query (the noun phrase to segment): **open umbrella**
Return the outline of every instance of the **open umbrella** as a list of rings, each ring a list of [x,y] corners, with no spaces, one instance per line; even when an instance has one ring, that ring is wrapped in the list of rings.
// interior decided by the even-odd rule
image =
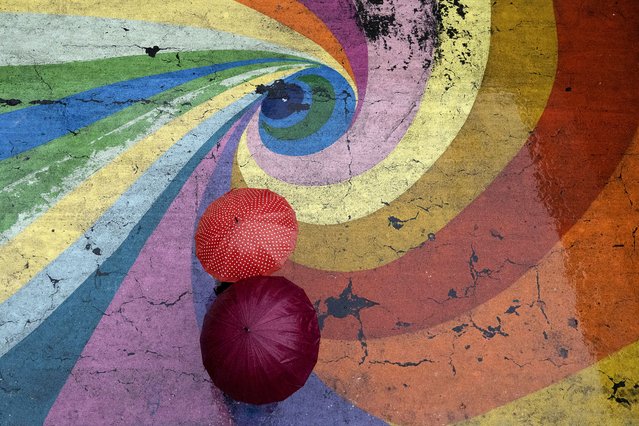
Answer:
[[[247,277],[271,274],[280,268],[294,249],[298,230],[295,212],[284,198],[267,189],[244,188],[230,191],[209,205],[199,222],[195,236],[196,254],[206,271],[220,281],[233,282]]]
[[[318,359],[320,335],[316,313],[304,290],[283,277],[253,277],[236,282],[219,296],[206,314],[200,340],[204,366],[217,387],[236,400],[256,404],[261,404],[282,401],[304,385]]]

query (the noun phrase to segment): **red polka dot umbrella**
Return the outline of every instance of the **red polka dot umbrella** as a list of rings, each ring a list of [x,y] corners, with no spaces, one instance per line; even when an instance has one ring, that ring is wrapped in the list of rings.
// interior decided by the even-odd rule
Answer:
[[[316,363],[318,358],[320,335],[316,313],[304,290],[283,277],[252,277],[233,284],[217,298],[205,317],[200,341],[204,365],[216,386],[235,400],[256,404],[262,404],[280,401],[288,397],[304,385]]]
[[[285,199],[272,191],[264,189],[245,188],[232,190],[215,201],[206,209],[199,223],[195,236],[196,254],[206,271],[220,281],[232,282],[248,277],[260,275],[268,275],[279,269],[294,249],[298,231],[298,227],[294,211]]]

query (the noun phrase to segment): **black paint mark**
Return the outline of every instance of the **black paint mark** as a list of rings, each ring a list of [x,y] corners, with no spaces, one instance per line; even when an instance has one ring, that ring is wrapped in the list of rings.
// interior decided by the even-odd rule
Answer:
[[[403,221],[393,216],[391,216],[387,219],[389,220],[389,225],[398,230],[402,228],[404,225],[403,226]]]
[[[504,239],[503,235],[502,235],[496,230],[492,229],[491,228],[490,233],[491,236],[500,240],[502,240]]]
[[[488,268],[477,269],[477,263],[479,262],[479,258],[473,246],[471,244],[471,253],[469,257],[468,263],[469,267],[469,272],[471,276],[472,282],[469,286],[464,289],[464,297],[466,297],[474,295],[477,287],[479,284],[479,279],[485,277],[490,277],[494,271]]]
[[[255,91],[256,94],[271,94],[275,98],[280,97],[280,98],[286,95],[286,84],[282,79],[277,80],[270,85],[266,85],[262,84],[257,85]]]
[[[476,329],[480,331],[485,339],[491,339],[497,335],[500,335],[506,337],[510,335],[501,329],[502,326],[500,317],[496,317],[498,324],[497,326],[493,326],[489,325],[485,328],[480,327],[473,321],[471,321],[472,326]]]
[[[397,321],[395,325],[395,327],[402,328],[408,327],[413,324],[411,323],[399,321]]]
[[[457,293],[455,289],[451,288],[448,293],[448,297],[452,299],[457,298]]]
[[[517,309],[521,307],[521,305],[512,305],[504,312],[507,314],[513,314],[513,313],[517,316],[519,316],[519,314],[517,311]]]
[[[143,47],[144,50],[147,55],[152,58],[155,58],[157,53],[161,50],[163,50],[158,46],[156,45],[152,47]]]
[[[52,278],[48,273],[46,274],[52,284],[54,288],[56,288],[58,283],[62,280],[58,279]]]
[[[568,349],[561,347],[563,348],[559,348],[559,354],[562,358],[566,359],[567,358],[569,353]]]
[[[348,315],[353,317],[359,322],[359,329],[357,333],[357,338],[364,353],[359,362],[360,366],[364,362],[368,354],[366,338],[363,329],[363,325],[360,316],[360,311],[380,304],[354,294],[352,290],[352,280],[349,279],[349,283],[338,297],[331,297],[323,301],[327,308],[327,312],[318,314],[318,322],[321,331],[323,328],[325,319],[330,316],[337,318],[346,318]],[[320,301],[315,302],[315,309],[319,312]]]
[[[419,211],[414,217],[407,219],[403,220],[393,216],[388,216],[389,226],[391,226],[397,230],[401,229],[407,221],[408,222],[414,220],[419,216]]]
[[[608,399],[613,400],[618,403],[625,406],[627,408],[631,408],[631,402],[626,398],[622,397],[618,395],[619,390],[626,387],[626,380],[621,380],[616,382],[612,377],[608,376],[609,380],[613,383],[612,392]],[[637,385],[633,386],[636,390]]]
[[[568,325],[571,327],[576,329],[578,326],[578,320],[575,318],[568,318]]]
[[[171,302],[167,301],[162,301],[158,303],[148,300],[146,301],[151,305],[155,306],[159,306],[161,305],[166,307],[170,307],[175,305],[179,302],[180,302],[183,297],[189,293],[187,290],[179,295],[177,299]]]
[[[344,318],[348,316],[352,316],[359,320],[360,311],[364,309],[379,305],[379,303],[361,297],[352,293],[352,282],[350,279],[347,286],[337,298],[331,297],[325,300],[327,312],[319,316],[320,328],[322,328],[326,317],[331,316],[337,318]]]
[[[529,307],[533,307],[536,303],[539,308],[546,321],[547,324],[551,324],[550,323],[549,319],[545,311],[545,302],[542,298],[541,295],[541,291],[539,271],[537,269],[536,274],[536,283],[537,295],[537,299],[531,302],[529,306]]]
[[[22,101],[18,99],[6,99],[0,98],[0,105],[5,104],[3,105],[10,106],[16,106],[22,103]]]
[[[97,247],[93,249],[92,252],[97,255],[101,255],[102,253],[101,254],[101,249]]]
[[[33,100],[29,102],[29,104],[34,105],[40,105],[59,104],[64,104],[63,102],[54,100],[45,99],[41,99],[39,100]]]
[[[129,29],[124,27],[122,27],[123,30],[127,32],[129,31]]]
[[[393,365],[401,367],[415,367],[420,365],[426,362],[427,363],[434,363],[434,361],[428,358],[425,358],[415,362],[407,361],[409,362],[399,362],[386,360],[380,361],[372,361],[369,363],[374,364],[386,364]]]
[[[466,13],[466,9],[464,5],[459,2],[461,1],[457,0],[452,0],[452,4],[456,9],[457,12],[462,19],[465,19]]]
[[[457,333],[461,333],[469,324],[465,323],[452,328],[453,331]]]
[[[465,65],[473,54],[469,47],[468,42],[462,40],[467,40],[471,38],[471,34],[466,30],[460,31],[452,25],[443,25],[446,21],[445,17],[449,16],[456,13],[461,19],[465,19],[467,12],[466,7],[458,0],[443,0],[438,2],[438,6],[434,11],[436,19],[437,35],[435,39],[436,45],[434,61],[437,63],[441,62],[442,54],[440,47],[442,37],[447,37],[457,43],[461,43],[462,48],[457,56],[459,63]],[[444,75],[450,79],[445,89],[446,91],[452,87],[453,82],[448,73]]]
[[[438,2],[430,2],[430,4],[426,4],[422,2],[423,9],[420,11],[415,8],[416,17],[415,24],[411,31],[410,37],[415,40],[420,50],[426,51],[431,45],[435,47],[439,44],[438,30],[441,26]],[[423,69],[427,69],[431,66],[432,62],[427,59],[423,65]]]
[[[369,10],[366,3],[377,5],[372,1],[356,0],[356,12],[355,17],[357,26],[362,30],[367,38],[371,41],[376,41],[383,37],[389,36],[393,27],[397,26],[395,15],[393,14],[388,14],[376,13]]]
[[[411,19],[407,25],[403,25],[398,21],[396,13],[396,5],[400,5],[402,1],[364,0],[354,0],[352,14],[358,27],[369,41],[376,42],[382,41],[382,47],[387,50],[393,49],[387,39],[394,38],[410,48],[406,57],[398,57],[396,63],[388,64],[388,70],[393,71],[399,66],[406,70],[413,61],[415,51],[420,50],[426,52],[437,46],[438,31],[439,25],[437,21],[438,15],[437,10],[439,2],[422,1],[421,6],[413,9]],[[430,59],[424,58],[423,69],[429,69],[433,63]]]

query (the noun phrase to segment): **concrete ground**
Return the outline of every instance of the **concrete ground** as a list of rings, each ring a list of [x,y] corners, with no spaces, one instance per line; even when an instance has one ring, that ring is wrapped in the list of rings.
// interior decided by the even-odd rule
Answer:
[[[112,425],[244,425],[639,424],[639,134],[639,5],[636,1],[554,0],[151,0],[1,0],[0,5],[0,425]],[[203,270],[194,252],[194,231],[205,208],[231,187],[268,188],[287,198],[300,224],[296,249],[277,274],[303,287],[316,309],[322,336],[318,363],[305,386],[284,402],[258,406],[233,401],[213,385],[202,364],[198,339],[204,314],[215,299],[215,280]]]

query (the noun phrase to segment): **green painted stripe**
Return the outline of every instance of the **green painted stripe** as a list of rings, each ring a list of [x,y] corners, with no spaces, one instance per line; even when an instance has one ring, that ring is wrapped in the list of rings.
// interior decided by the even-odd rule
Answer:
[[[70,134],[0,163],[0,196],[0,211],[4,212],[0,219],[0,232],[5,232],[19,222],[29,221],[47,209],[49,205],[79,184],[83,179],[109,161],[128,145],[141,139],[153,131],[158,125],[184,113],[227,89],[228,83],[220,84],[223,80],[256,70],[281,65],[283,69],[294,65],[287,63],[276,63],[254,64],[236,68],[213,74],[187,83],[149,99],[150,103],[138,103],[126,109],[86,127],[75,135]],[[193,93],[193,99],[175,104],[177,98]],[[246,77],[233,83],[240,84],[256,76],[248,73]],[[141,118],[145,114],[149,115]]]
[[[329,81],[322,77],[311,75],[304,75],[298,79],[307,84],[312,88],[312,104],[306,116],[298,123],[293,126],[285,128],[275,128],[264,123],[262,127],[275,138],[285,140],[292,140],[301,139],[317,132],[330,118],[335,105],[335,93]]]
[[[12,66],[0,67],[0,99],[21,101],[16,106],[10,102],[0,102],[0,113],[3,113],[31,106],[31,102],[42,100],[55,100],[93,88],[121,81],[168,72],[220,63],[262,58],[295,58],[291,56],[272,52],[256,51],[220,50],[212,51],[159,53],[153,58],[147,55],[122,57],[88,61],[82,61],[59,64]]]

